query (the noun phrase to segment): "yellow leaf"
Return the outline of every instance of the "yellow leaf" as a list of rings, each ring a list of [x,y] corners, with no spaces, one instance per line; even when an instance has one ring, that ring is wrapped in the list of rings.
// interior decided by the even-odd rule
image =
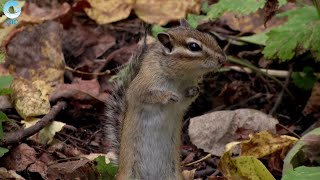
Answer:
[[[88,0],[91,6],[91,8],[86,8],[85,11],[90,18],[94,20],[99,24],[105,24],[118,21],[124,19],[125,19],[129,16],[133,6],[134,2],[134,0]]]
[[[49,96],[48,92],[50,92],[51,87],[45,83],[46,82],[40,80],[32,82],[26,80],[22,78],[15,78],[11,86],[13,93],[11,94],[11,98],[16,109],[20,116],[24,118],[25,119],[28,117],[43,115],[47,114],[50,110],[50,105],[48,97]]]
[[[201,2],[200,0],[137,0],[135,5],[134,6],[135,13],[136,13],[139,18],[148,23],[153,24],[166,25],[169,21],[174,20],[178,20],[184,18],[188,12],[198,13],[200,12],[200,8]]]
[[[287,149],[287,147],[297,142],[298,139],[294,138],[295,137],[285,136],[286,135],[281,136],[275,135],[267,131],[263,131],[253,135],[254,136],[250,135],[250,139],[246,141],[244,141],[240,144],[241,148],[241,155],[246,156],[253,156],[257,158],[260,158],[271,154],[275,152],[280,150]]]
[[[61,131],[65,124],[65,123],[60,122],[56,121],[53,121],[44,128],[41,130],[36,134],[29,138],[36,142],[42,144],[47,144],[51,143],[56,133]],[[26,128],[30,127],[36,124],[40,119],[35,118],[30,118],[30,119],[21,122],[25,125],[25,129]]]
[[[88,0],[92,8],[86,8],[85,11],[90,18],[94,20],[99,24],[105,24],[125,19],[129,16],[132,9],[133,9],[139,18],[148,23],[152,24],[156,24],[163,25],[167,23],[172,20],[178,20],[184,18],[186,14],[191,12],[197,14],[200,12],[201,0],[144,0]]]
[[[264,180],[273,180],[275,179],[262,163],[257,159],[255,157],[249,156],[242,156],[234,158],[232,156],[232,151],[234,147],[230,147],[233,145],[229,144],[230,149],[223,154],[218,165],[219,170],[220,170],[225,177],[231,180],[239,180],[243,179],[248,180],[255,180],[259,179]],[[232,144],[236,146],[236,142],[235,144]]]

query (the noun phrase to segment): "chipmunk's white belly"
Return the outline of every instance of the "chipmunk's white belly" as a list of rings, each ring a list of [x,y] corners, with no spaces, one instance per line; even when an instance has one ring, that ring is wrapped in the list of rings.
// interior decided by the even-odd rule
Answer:
[[[181,104],[177,103],[176,104],[162,105],[148,105],[144,106],[141,110],[140,119],[145,122],[141,123],[146,127],[140,128],[143,130],[141,140],[138,145],[142,148],[140,152],[142,156],[141,158],[143,162],[140,163],[141,172],[147,172],[148,174],[141,175],[144,180],[144,178],[149,179],[155,178],[166,179],[170,179],[175,177],[167,177],[170,175],[178,174],[172,171],[180,171],[180,169],[175,169],[176,167],[174,163],[177,155],[175,152],[179,151],[180,140],[180,136],[182,123],[182,118],[185,111],[186,107],[181,106]]]

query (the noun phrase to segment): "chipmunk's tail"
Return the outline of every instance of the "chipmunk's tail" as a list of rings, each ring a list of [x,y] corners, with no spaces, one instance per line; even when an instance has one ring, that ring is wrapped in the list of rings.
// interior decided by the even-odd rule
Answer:
[[[106,106],[105,115],[104,130],[105,140],[108,145],[106,152],[113,152],[119,155],[120,145],[120,138],[122,126],[123,116],[125,112],[126,108],[125,95],[129,85],[134,78],[135,78],[139,71],[141,66],[141,61],[148,47],[146,43],[147,31],[147,27],[144,36],[144,42],[142,46],[138,50],[136,54],[134,55],[126,66],[118,72],[117,76],[118,76],[117,80],[114,83],[114,87],[113,92],[107,101]]]

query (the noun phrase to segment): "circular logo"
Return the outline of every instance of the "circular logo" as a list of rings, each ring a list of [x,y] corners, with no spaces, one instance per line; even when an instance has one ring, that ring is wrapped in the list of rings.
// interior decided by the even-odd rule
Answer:
[[[21,7],[20,7],[18,2],[13,0],[6,2],[3,8],[3,11],[6,16],[11,19],[14,19],[20,16],[21,12]],[[14,13],[12,13],[9,11],[10,7],[12,7],[14,11]]]

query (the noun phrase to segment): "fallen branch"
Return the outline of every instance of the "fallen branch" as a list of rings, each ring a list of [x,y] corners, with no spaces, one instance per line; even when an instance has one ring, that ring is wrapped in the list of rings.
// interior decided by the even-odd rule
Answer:
[[[39,121],[34,125],[28,128],[21,130],[16,131],[14,132],[6,133],[4,137],[3,141],[0,142],[0,145],[3,146],[14,144],[19,142],[33,135],[38,132],[51,122],[56,116],[60,111],[66,107],[66,102],[61,101],[59,102],[51,108],[50,112],[46,115]]]

